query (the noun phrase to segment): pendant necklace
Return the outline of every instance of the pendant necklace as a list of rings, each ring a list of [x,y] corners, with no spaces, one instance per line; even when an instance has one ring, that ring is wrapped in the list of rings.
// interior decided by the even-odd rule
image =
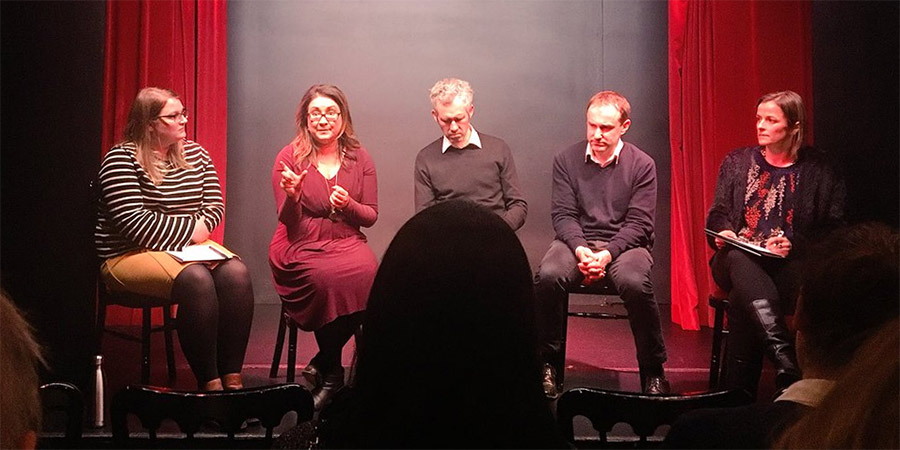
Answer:
[[[329,204],[331,204],[330,212],[328,216],[328,219],[335,223],[338,219],[338,211],[334,205],[330,203],[330,198],[333,188],[337,186],[337,181],[339,172],[342,166],[344,153],[343,148],[339,148],[339,163],[338,168],[334,175],[333,179],[334,181],[333,186],[330,184],[327,178],[325,178],[326,188],[326,193],[329,199]]]

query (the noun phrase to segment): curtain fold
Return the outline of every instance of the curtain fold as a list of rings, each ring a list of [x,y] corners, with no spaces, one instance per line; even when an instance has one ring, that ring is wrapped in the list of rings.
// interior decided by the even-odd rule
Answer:
[[[227,76],[226,41],[227,7],[225,0],[183,0],[175,1],[129,0],[121,1],[109,0],[106,4],[106,24],[103,105],[102,154],[123,138],[122,134],[132,102],[141,88],[151,86],[171,89],[178,93],[191,115],[187,125],[187,136],[205,147],[210,153],[217,170],[224,198],[226,191],[227,157]],[[224,236],[224,221],[212,232],[212,239],[221,242]],[[109,318],[111,323],[115,323],[117,315]]]
[[[719,165],[729,151],[737,147],[755,144],[754,116],[756,100],[765,93],[790,89],[803,96],[809,123],[806,136],[812,137],[812,67],[811,6],[809,0],[792,1],[741,2],[690,0],[669,0],[669,98],[671,174],[671,212],[672,321],[689,330],[696,330],[702,325],[711,326],[713,312],[705,301],[714,285],[709,272],[708,261],[712,254],[703,232],[707,210],[711,204]]]

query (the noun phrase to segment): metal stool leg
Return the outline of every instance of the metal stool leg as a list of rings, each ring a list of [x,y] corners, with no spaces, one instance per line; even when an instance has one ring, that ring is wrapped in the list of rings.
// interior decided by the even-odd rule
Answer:
[[[293,383],[295,379],[296,358],[297,342],[297,327],[293,322],[288,325],[289,329],[289,345],[288,352],[287,375],[286,381],[289,383]]]
[[[721,368],[722,349],[727,332],[724,328],[725,311],[728,305],[727,301],[725,300],[710,296],[709,300],[709,304],[715,308],[713,334],[709,374],[709,389],[713,390],[719,387]]]
[[[142,329],[141,333],[142,357],[142,365],[141,380],[142,384],[149,384],[150,376],[150,359],[151,329],[152,325],[151,320],[151,314],[152,308],[146,307],[142,309]]]
[[[287,320],[282,309],[282,311],[279,317],[279,323],[276,340],[272,363],[270,370],[269,377],[273,379],[277,377],[284,344],[286,325]]]

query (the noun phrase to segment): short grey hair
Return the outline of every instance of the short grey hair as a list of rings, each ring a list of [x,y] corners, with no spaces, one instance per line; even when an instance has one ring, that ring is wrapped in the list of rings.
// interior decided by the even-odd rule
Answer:
[[[451,103],[455,99],[459,99],[469,105],[473,104],[474,97],[474,93],[470,84],[463,80],[456,78],[445,78],[435,83],[430,90],[430,99],[433,106],[437,106],[438,103]]]

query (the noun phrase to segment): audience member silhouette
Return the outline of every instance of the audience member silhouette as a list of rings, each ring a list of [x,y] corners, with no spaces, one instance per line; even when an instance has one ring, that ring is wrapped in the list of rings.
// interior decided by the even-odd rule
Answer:
[[[895,449],[900,447],[900,365],[898,354],[900,347],[900,322],[896,319],[881,327],[880,331],[860,348],[846,371],[840,377],[831,391],[815,409],[801,419],[784,433],[773,447],[777,449],[824,448],[872,449],[877,448]]]
[[[801,288],[795,318],[797,325],[797,354],[803,378],[790,386],[772,403],[759,403],[743,407],[698,410],[687,413],[674,423],[666,438],[666,446],[677,448],[768,448],[783,431],[819,405],[843,370],[847,367],[859,347],[884,324],[898,318],[900,281],[900,239],[896,230],[882,224],[870,223],[838,229],[814,249],[802,271]],[[874,382],[869,375],[856,379],[857,384]]]
[[[5,291],[0,290],[0,367],[0,448],[34,449],[36,445],[37,432],[41,427],[42,410],[40,401],[38,368],[43,362],[40,348],[32,336],[32,329],[8,297]]]
[[[374,281],[359,341],[351,387],[322,412],[318,429],[319,442],[326,447],[399,448],[493,448],[562,448],[568,446],[558,431],[543,393],[536,351],[535,301],[528,260],[515,234],[501,218],[485,208],[466,201],[452,200],[427,208],[408,221],[398,232],[385,254]],[[302,439],[293,444],[305,445]]]

